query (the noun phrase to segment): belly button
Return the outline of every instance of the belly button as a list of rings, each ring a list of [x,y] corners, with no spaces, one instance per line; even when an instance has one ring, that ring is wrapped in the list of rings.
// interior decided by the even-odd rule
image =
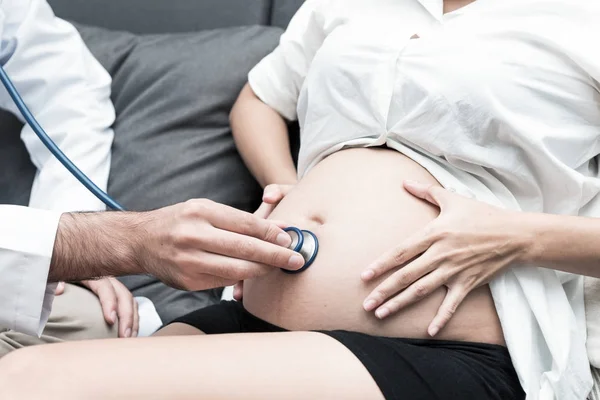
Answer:
[[[325,219],[322,215],[314,213],[308,216],[308,220],[314,222],[319,225],[324,225],[325,223]]]

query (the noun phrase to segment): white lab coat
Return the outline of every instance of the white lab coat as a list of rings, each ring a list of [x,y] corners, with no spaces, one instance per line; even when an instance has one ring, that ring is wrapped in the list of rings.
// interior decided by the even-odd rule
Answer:
[[[0,61],[27,104],[40,123],[66,154],[102,189],[107,188],[113,132],[110,128],[116,116],[110,98],[110,77],[88,50],[73,26],[55,17],[46,0],[1,0],[0,5]],[[75,180],[50,154],[27,125],[22,132],[22,138],[38,171],[35,178],[29,204],[31,208],[0,205],[0,329],[12,329],[34,335],[40,335],[49,317],[55,285],[47,285],[48,271],[58,224],[61,212],[79,210],[104,210],[104,205]],[[0,86],[0,106],[22,118],[4,88]]]

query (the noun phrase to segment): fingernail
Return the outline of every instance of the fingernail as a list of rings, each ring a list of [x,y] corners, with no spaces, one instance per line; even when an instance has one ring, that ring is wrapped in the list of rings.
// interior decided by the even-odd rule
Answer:
[[[363,306],[366,311],[370,311],[374,309],[377,303],[374,299],[370,299],[366,301],[365,301],[363,305]]]
[[[435,326],[433,326],[429,328],[429,332],[428,332],[431,337],[434,337],[439,331],[439,327]]]
[[[110,316],[110,318],[112,322],[113,325],[116,321],[117,317],[117,313],[114,311],[113,311]]]
[[[263,199],[266,198],[270,197],[276,194],[276,191],[274,190],[268,190],[270,191],[265,191],[263,195]]]
[[[127,338],[131,337],[131,334],[132,332],[130,328],[128,328],[125,333],[125,337]]]
[[[288,247],[291,243],[292,239],[291,239],[290,235],[289,235],[285,233],[280,233],[276,238],[276,243],[281,246],[286,247]]]
[[[383,319],[387,317],[390,313],[389,309],[388,309],[384,307],[376,311],[376,315],[379,319]]]
[[[364,280],[369,280],[373,278],[375,274],[373,270],[369,270],[362,272],[361,277]]]
[[[138,337],[138,333],[139,334],[137,330],[133,332],[133,337]]]
[[[296,255],[291,256],[288,263],[289,267],[296,269],[297,269],[303,266],[305,261],[304,262],[304,258],[300,255],[294,254]]]

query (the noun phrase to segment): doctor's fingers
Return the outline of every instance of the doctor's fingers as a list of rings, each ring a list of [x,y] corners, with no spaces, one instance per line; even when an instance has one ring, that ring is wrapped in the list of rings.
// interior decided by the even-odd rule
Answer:
[[[177,262],[177,266],[179,270],[179,276],[175,278],[179,283],[178,286],[188,290],[202,290],[215,287],[233,285],[241,281],[262,276],[272,271],[272,267],[259,263],[198,250],[194,252],[181,253],[178,258]]]
[[[198,222],[204,222],[216,228],[256,238],[260,240],[284,246],[288,246],[291,242],[291,238],[276,224],[271,221],[264,219],[252,214],[221,204],[204,199],[198,200],[191,200],[185,203],[182,209],[184,219],[193,223],[194,230],[198,230]]]
[[[299,254],[290,250],[285,247],[266,242],[256,238],[232,232],[219,229],[213,229],[197,236],[194,241],[188,244],[192,247],[206,252],[262,264],[285,269],[294,270],[301,268],[304,263],[303,257]]]

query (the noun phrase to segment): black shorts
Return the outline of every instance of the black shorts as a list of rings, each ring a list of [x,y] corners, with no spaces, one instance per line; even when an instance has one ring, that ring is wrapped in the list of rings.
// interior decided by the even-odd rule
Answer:
[[[519,400],[525,398],[507,349],[498,345],[452,341],[394,338],[373,336],[361,333],[338,330],[332,331],[318,331],[337,340],[350,350],[368,370],[387,400],[432,400],[436,399],[461,400]],[[285,332],[286,330],[255,317],[243,308],[242,304],[234,301],[224,301],[219,304],[193,312],[173,321],[190,325],[208,334],[242,333],[251,332]]]

